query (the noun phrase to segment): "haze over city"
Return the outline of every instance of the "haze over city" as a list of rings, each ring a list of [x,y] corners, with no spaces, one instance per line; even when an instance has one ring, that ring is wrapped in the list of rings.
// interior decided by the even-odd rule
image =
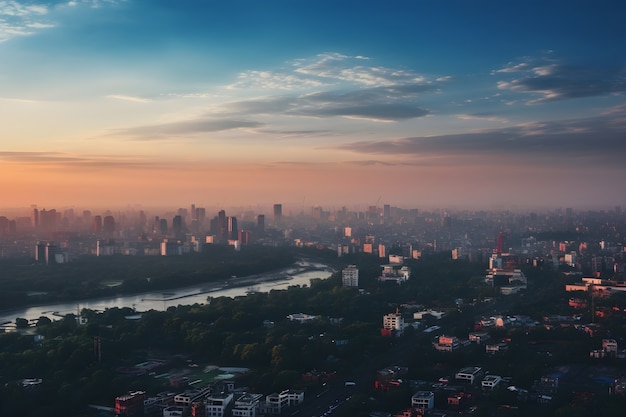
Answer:
[[[103,1],[0,1],[0,207],[109,207],[133,205],[178,207],[191,201],[209,207],[281,203],[298,207],[387,204],[408,207],[443,206],[516,208],[540,206],[609,208],[626,205],[625,180],[626,89],[623,2],[541,1],[508,2],[492,1],[307,2]]]

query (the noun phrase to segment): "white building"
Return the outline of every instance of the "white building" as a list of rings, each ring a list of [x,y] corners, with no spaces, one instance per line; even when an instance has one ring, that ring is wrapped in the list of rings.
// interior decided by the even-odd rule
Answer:
[[[358,287],[359,283],[359,271],[355,265],[350,265],[342,270],[342,285],[345,287]]]
[[[484,373],[481,367],[466,367],[458,371],[455,375],[455,379],[473,384],[478,381],[482,377]]]
[[[200,400],[210,392],[210,387],[205,387],[201,389],[187,390],[174,396],[174,401],[175,405],[180,406],[188,407],[192,404],[190,403]]]
[[[294,313],[288,315],[287,318],[292,321],[296,321],[302,323],[306,322],[311,321],[319,317],[315,315],[311,315],[303,313]]]
[[[391,313],[383,316],[383,329],[388,330],[394,331],[398,335],[400,335],[404,329],[405,325],[404,320],[401,314],[397,310],[395,313]]]
[[[422,409],[422,410],[426,409],[430,409],[434,408],[434,393],[427,391],[417,391],[411,398],[411,403],[412,407]]]
[[[257,415],[262,394],[246,393],[236,399],[232,411],[232,417],[254,417]]]
[[[382,272],[378,279],[380,282],[387,281],[394,281],[399,284],[408,280],[410,276],[411,271],[409,267],[398,264],[388,264],[386,265],[382,265]]]
[[[181,406],[170,406],[163,409],[163,417],[182,417],[187,414],[186,413],[188,409],[187,407]]]
[[[441,311],[437,311],[430,309],[426,309],[416,312],[414,312],[413,315],[414,320],[423,320],[425,315],[428,315],[432,316],[437,319],[440,319],[445,316],[445,312]]]
[[[231,393],[226,394],[220,393],[215,393],[217,394],[212,394],[206,397],[205,402],[205,407],[206,417],[224,417],[228,406],[233,399],[233,394]]]
[[[495,375],[488,375],[482,380],[481,385],[484,390],[493,390],[502,380],[503,379],[499,376]]]
[[[274,393],[267,395],[265,403],[260,403],[260,413],[265,414],[270,414],[274,415],[282,413],[289,405],[289,390],[286,390],[279,393]]]

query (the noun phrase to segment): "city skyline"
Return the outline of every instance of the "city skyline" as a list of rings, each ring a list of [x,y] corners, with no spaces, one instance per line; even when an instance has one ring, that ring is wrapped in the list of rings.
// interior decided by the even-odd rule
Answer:
[[[622,50],[626,32],[620,20],[626,6],[617,1],[590,2],[400,1],[388,6],[377,2],[264,2],[238,1],[220,5],[195,0],[186,3],[84,0],[56,2],[0,1],[0,112],[4,115],[0,130],[0,206],[18,208],[36,204],[40,207],[172,207],[191,201],[206,207],[264,205],[348,207],[389,204],[400,207],[523,208],[541,207],[610,208],[626,205],[625,181],[626,133],[626,59]]]

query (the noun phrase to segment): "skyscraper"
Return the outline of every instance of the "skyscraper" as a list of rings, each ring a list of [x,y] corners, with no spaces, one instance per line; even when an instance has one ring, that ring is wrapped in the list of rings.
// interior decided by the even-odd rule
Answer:
[[[105,234],[110,235],[112,235],[115,231],[115,221],[113,216],[109,215],[108,215],[103,218],[102,228]]]
[[[282,204],[274,204],[273,209],[274,216],[274,220],[277,221],[281,219],[282,215]]]
[[[228,219],[228,239],[235,240],[239,239],[238,238],[238,231],[237,218],[233,216],[229,216]]]
[[[181,215],[177,215],[173,217],[172,224],[172,232],[175,238],[181,238],[183,233],[183,216]]]
[[[228,240],[228,221],[224,210],[219,210],[217,218],[217,234],[218,242],[223,243]]]
[[[100,233],[102,230],[103,225],[102,222],[102,216],[98,215],[96,215],[93,220],[93,231],[96,233]]]
[[[259,234],[263,234],[265,231],[265,215],[261,214],[257,216],[257,233]]]

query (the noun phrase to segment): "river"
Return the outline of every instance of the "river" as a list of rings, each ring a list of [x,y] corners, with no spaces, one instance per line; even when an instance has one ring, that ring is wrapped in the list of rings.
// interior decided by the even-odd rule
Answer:
[[[0,313],[0,326],[7,327],[14,327],[16,317],[23,318],[33,322],[43,315],[55,321],[67,314],[76,314],[85,308],[97,311],[103,311],[109,308],[117,308],[129,307],[138,312],[153,310],[160,311],[165,311],[168,307],[182,305],[206,304],[208,297],[231,297],[244,296],[252,292],[267,292],[285,289],[291,286],[309,286],[312,279],[328,279],[334,273],[327,265],[306,261],[299,261],[294,266],[277,271],[245,277],[233,277],[220,282],[213,282],[169,290],[111,297],[82,300],[37,306],[13,310]]]

